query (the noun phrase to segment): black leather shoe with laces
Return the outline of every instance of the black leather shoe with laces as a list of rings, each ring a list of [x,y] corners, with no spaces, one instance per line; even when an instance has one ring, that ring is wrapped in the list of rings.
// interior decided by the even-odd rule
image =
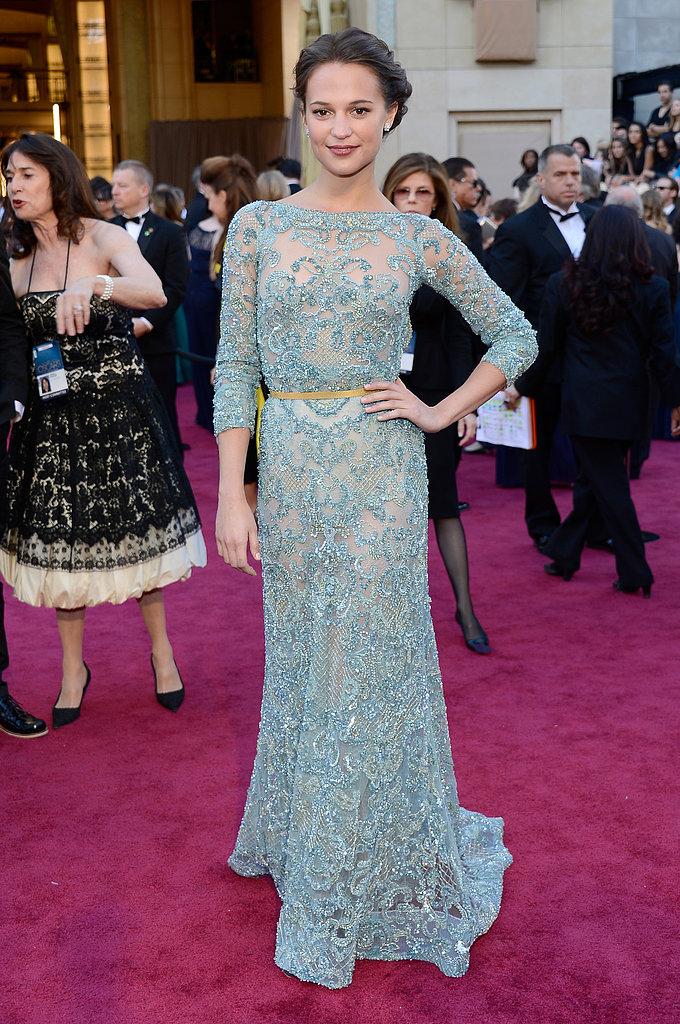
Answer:
[[[0,731],[17,738],[27,739],[36,738],[46,735],[48,731],[45,721],[35,717],[27,712],[10,696],[6,683],[0,682]]]

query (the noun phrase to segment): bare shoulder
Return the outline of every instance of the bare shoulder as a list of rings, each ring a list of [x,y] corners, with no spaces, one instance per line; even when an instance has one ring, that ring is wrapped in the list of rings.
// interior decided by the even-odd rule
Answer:
[[[122,226],[114,224],[108,221],[91,219],[84,221],[86,236],[90,238],[93,244],[102,251],[109,252],[131,245],[135,245],[134,240]]]

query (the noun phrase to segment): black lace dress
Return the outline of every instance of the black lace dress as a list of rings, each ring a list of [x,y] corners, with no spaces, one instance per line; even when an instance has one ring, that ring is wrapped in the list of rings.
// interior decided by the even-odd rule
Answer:
[[[25,415],[12,432],[7,500],[0,524],[0,570],[19,600],[34,605],[68,608],[123,601],[189,576],[193,567],[206,564],[206,552],[195,501],[160,398],[134,340],[129,311],[95,296],[91,302],[91,319],[83,335],[59,339],[69,387],[64,396],[42,401],[33,377]],[[31,346],[55,337],[55,308],[59,291],[28,293],[19,302]]]

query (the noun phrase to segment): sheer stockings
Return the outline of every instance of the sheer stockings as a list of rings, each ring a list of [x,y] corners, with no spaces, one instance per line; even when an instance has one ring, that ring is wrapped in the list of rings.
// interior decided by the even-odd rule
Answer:
[[[469,572],[466,539],[462,523],[459,518],[437,518],[433,520],[438,546],[454,592],[462,630],[466,640],[476,639],[484,635],[484,631],[474,612],[469,587]]]

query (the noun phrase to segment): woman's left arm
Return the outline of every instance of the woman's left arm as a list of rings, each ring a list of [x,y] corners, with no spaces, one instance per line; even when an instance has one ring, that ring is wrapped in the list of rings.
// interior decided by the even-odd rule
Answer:
[[[463,316],[488,349],[483,358],[464,384],[436,406],[427,408],[400,382],[373,382],[366,386],[372,397],[361,399],[368,411],[377,413],[379,419],[407,418],[428,432],[435,432],[461,419],[518,378],[534,361],[538,352],[535,333],[522,313],[490,278],[464,244],[436,220],[430,220],[423,229],[423,238],[425,265],[425,281],[457,307]]]
[[[162,308],[167,301],[159,278],[148,262],[144,259],[136,242],[122,227],[102,222],[93,229],[92,239],[101,257],[101,264],[111,267],[118,276],[112,277],[113,289],[109,297],[113,302],[132,309]],[[103,294],[108,283],[102,278],[93,273],[72,282],[59,297],[57,303],[57,332],[73,336],[81,332],[90,321],[90,302],[93,296]]]

